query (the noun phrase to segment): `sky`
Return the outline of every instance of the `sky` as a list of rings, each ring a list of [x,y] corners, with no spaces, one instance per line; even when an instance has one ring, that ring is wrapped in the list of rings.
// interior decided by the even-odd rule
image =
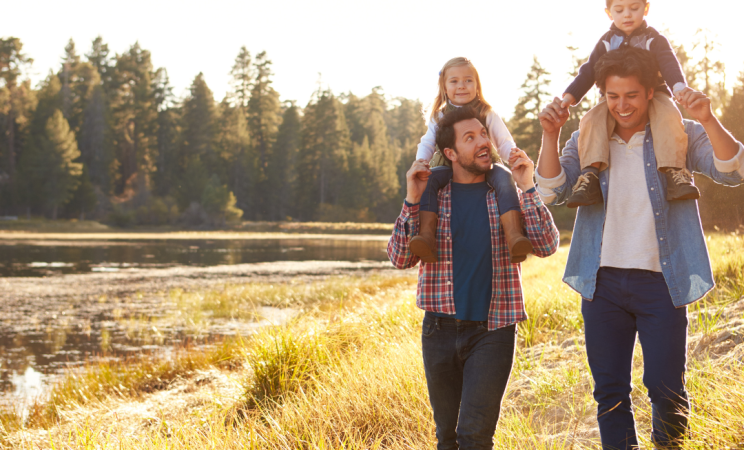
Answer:
[[[504,118],[510,117],[519,97],[519,89],[536,55],[542,66],[552,73],[550,91],[559,96],[570,81],[571,55],[566,46],[578,47],[577,56],[587,56],[611,23],[604,12],[604,0],[446,1],[380,0],[376,1],[302,0],[243,1],[213,0],[209,2],[148,0],[107,1],[71,0],[64,2],[43,0],[1,1],[4,17],[0,36],[21,38],[25,53],[34,59],[30,75],[36,84],[51,70],[58,71],[65,44],[72,37],[80,55],[88,51],[94,37],[101,35],[113,53],[124,53],[135,41],[151,52],[154,67],[166,67],[176,95],[183,98],[195,76],[202,71],[218,102],[229,89],[229,71],[242,45],[254,55],[264,49],[273,63],[274,86],[284,100],[294,100],[303,107],[320,84],[336,93],[351,92],[362,97],[379,85],[389,98],[404,97],[430,102],[437,92],[436,81],[441,65],[454,56],[470,57],[480,74],[485,97]],[[739,29],[744,6],[739,0],[651,1],[648,23],[660,31],[669,29],[668,38],[689,47],[698,28],[708,28],[720,44],[719,59],[726,63],[727,83],[730,88],[744,67],[744,50]]]

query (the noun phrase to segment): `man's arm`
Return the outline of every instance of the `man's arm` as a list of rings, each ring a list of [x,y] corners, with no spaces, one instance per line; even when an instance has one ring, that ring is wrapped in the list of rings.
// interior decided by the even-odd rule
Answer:
[[[715,181],[729,185],[736,185],[741,184],[744,173],[744,146],[739,142],[727,131],[713,114],[710,100],[703,93],[691,90],[682,93],[680,103],[699,124],[688,123],[687,130],[689,138],[688,157],[693,171],[705,174]]]
[[[419,222],[419,205],[420,199],[426,187],[428,176],[431,172],[426,162],[420,159],[415,161],[406,175],[407,185],[407,192],[406,199],[401,212],[395,223],[392,236],[389,241],[387,249],[388,256],[392,264],[399,269],[405,269],[413,267],[419,262],[420,258],[411,253],[409,245],[410,238],[418,234]]]
[[[577,147],[577,135],[575,134],[567,144],[561,157],[559,150],[559,140],[561,129],[569,117],[568,108],[562,108],[560,99],[555,98],[553,102],[547,105],[538,116],[543,129],[542,144],[538,161],[538,166],[536,174],[539,194],[543,201],[549,204],[558,204],[563,202],[570,193],[570,188],[579,176],[580,168]]]
[[[680,104],[685,108],[693,119],[697,121],[704,127],[714,151],[716,158],[722,161],[728,161],[735,157],[739,151],[740,145],[734,138],[721,124],[712,112],[710,99],[701,92],[691,90],[681,93]]]
[[[551,214],[535,190],[535,185],[533,180],[534,170],[534,162],[521,150],[513,148],[511,161],[512,173],[515,181],[522,192],[520,198],[526,233],[533,246],[533,253],[539,257],[546,257],[555,253],[559,244],[559,233],[555,225]]]

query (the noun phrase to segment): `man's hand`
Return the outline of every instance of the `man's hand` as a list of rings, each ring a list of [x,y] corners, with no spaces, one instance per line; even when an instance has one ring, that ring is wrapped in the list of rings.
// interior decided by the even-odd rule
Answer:
[[[556,96],[553,101],[544,108],[538,115],[539,120],[544,132],[550,135],[555,135],[559,134],[562,127],[565,124],[569,117],[568,109],[561,106],[563,101]]]
[[[406,174],[407,190],[406,201],[410,204],[415,204],[419,203],[422,195],[427,185],[428,177],[431,173],[428,162],[423,159],[419,159],[414,162]]]
[[[519,188],[524,192],[534,187],[534,182],[533,178],[534,172],[534,162],[529,158],[525,152],[517,148],[511,150],[510,159],[510,163],[513,177]]]
[[[693,119],[703,124],[704,124],[715,118],[711,108],[711,100],[701,92],[690,89],[681,92],[679,102],[687,111]]]

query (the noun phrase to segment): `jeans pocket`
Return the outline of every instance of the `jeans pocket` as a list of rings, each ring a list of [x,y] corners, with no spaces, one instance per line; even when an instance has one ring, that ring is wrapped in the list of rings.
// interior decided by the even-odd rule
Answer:
[[[436,329],[436,321],[427,317],[425,317],[423,321],[422,328],[422,336],[424,337],[428,337],[432,335],[435,331]]]

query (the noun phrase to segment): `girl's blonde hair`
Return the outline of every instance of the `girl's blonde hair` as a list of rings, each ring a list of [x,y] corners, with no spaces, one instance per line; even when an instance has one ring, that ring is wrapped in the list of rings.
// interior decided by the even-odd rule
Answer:
[[[428,111],[429,120],[438,121],[439,117],[439,112],[443,110],[447,105],[448,100],[445,86],[447,70],[453,67],[464,66],[469,66],[473,71],[475,75],[476,87],[476,96],[475,100],[477,100],[473,106],[478,112],[480,116],[485,118],[485,116],[492,108],[490,104],[483,98],[482,88],[478,72],[470,60],[464,57],[455,57],[446,62],[440,71],[438,83],[439,90],[438,94],[434,99]]]

